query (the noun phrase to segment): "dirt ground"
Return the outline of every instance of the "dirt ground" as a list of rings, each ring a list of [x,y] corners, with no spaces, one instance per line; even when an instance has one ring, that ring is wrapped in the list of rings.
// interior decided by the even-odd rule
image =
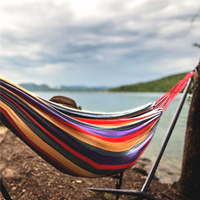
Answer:
[[[0,140],[0,177],[12,198],[14,200],[70,200],[79,199],[84,200],[103,199],[116,199],[116,195],[107,193],[92,192],[86,188],[90,187],[115,188],[117,180],[113,177],[93,178],[82,178],[70,176],[62,173],[57,170],[41,158],[11,132],[1,127]],[[176,193],[171,184],[162,184],[157,180],[153,180],[150,187],[150,193],[156,197],[163,200],[168,200],[175,199],[184,200],[187,199]],[[142,171],[142,173],[130,168],[124,172],[122,185],[121,189],[129,189],[140,190],[144,182],[146,177]],[[119,199],[128,199],[131,197],[121,195]],[[0,200],[4,199],[0,192]]]

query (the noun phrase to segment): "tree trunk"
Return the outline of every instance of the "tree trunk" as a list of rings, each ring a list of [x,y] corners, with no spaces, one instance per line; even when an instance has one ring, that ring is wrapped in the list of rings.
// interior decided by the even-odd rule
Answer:
[[[200,62],[197,68],[197,70],[196,77],[194,85],[194,89],[188,118],[187,125],[185,140],[183,159],[181,176],[179,180],[176,185],[177,191],[181,194],[185,196],[187,198],[193,200],[200,199]]]

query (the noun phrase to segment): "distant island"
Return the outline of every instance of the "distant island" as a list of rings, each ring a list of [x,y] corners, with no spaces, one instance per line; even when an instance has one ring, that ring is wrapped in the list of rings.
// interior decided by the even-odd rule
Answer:
[[[157,80],[144,83],[139,83],[130,85],[126,85],[114,88],[109,89],[108,91],[111,92],[166,92],[168,91],[174,86],[182,79],[184,78],[187,73],[180,73],[182,74],[178,74],[165,77]]]
[[[52,91],[104,91],[109,89],[109,87],[99,86],[101,87],[95,87],[79,86],[63,86],[55,87],[51,87],[46,84],[42,84],[40,85],[33,83],[21,83],[23,84],[18,84],[22,87],[29,91],[47,91],[45,92]]]
[[[51,87],[46,84],[36,85],[38,84],[30,83],[26,83],[20,84],[20,86],[30,91],[76,91],[80,92],[81,91],[85,92],[92,91],[98,91],[117,92],[166,92],[168,91],[182,79],[188,73],[180,73],[182,74],[178,74],[170,76],[169,76],[156,80],[144,83],[139,83],[130,85],[126,85],[114,88],[104,87],[106,86],[97,87],[77,86],[67,86]]]

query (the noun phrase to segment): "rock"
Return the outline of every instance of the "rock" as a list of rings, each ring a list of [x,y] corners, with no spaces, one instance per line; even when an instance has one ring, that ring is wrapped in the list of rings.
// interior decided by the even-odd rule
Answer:
[[[76,183],[80,183],[78,184],[82,183],[82,180],[76,180]]]
[[[5,167],[6,166],[5,163],[0,163],[0,171],[2,171]]]
[[[159,169],[158,167],[157,173],[159,177],[159,181],[162,183],[172,183],[178,180],[179,174],[174,173],[170,171],[169,172],[170,168],[160,167]]]
[[[17,171],[10,168],[5,168],[7,169],[2,170],[2,174],[4,178],[6,178],[15,177],[13,178],[19,177],[19,173]]]
[[[140,173],[145,176],[147,176],[148,175],[146,170],[140,168],[134,167],[133,170]]]
[[[0,126],[0,143],[2,143],[8,130],[6,127],[2,126]]]
[[[142,175],[147,176],[149,173],[152,166],[152,163],[150,159],[146,158],[142,158],[138,159],[138,160],[135,165],[132,166],[132,169],[137,172],[141,173]],[[159,180],[159,176],[158,176],[157,172],[156,172],[153,178],[156,180]]]
[[[160,183],[170,183],[170,184],[176,181],[177,181],[180,176],[181,175],[177,172],[171,172],[170,170],[173,165],[170,168],[170,164],[169,166],[158,166],[158,167],[154,176],[155,181],[156,180],[159,180]],[[148,175],[153,164],[150,159],[146,158],[140,158],[136,163],[136,164],[132,166],[132,169],[137,172],[141,173],[142,175],[146,176]]]
[[[170,183],[170,184],[178,180],[178,179],[180,175],[179,173],[174,173],[170,171],[171,168],[167,166],[158,166],[158,167],[155,174],[153,178],[156,180],[159,180],[160,183]],[[151,160],[144,158],[140,159],[139,159],[136,164],[132,167],[133,170],[140,173],[145,176],[147,176],[149,173],[152,166],[152,164]]]

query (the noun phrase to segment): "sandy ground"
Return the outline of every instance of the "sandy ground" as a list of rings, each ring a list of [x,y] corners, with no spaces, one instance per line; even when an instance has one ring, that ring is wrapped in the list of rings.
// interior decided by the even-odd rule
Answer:
[[[70,176],[62,173],[57,170],[41,158],[11,132],[1,125],[0,130],[0,177],[7,189],[13,200],[46,200],[50,199],[55,200],[65,200],[82,199],[86,200],[95,199],[116,199],[116,195],[105,193],[92,192],[86,188],[93,187],[114,188],[118,180],[112,177],[94,178],[83,178]],[[131,168],[125,171],[123,176],[122,189],[129,189],[140,190],[146,178],[146,173],[143,169],[139,169],[137,168]],[[178,194],[176,192],[170,184],[163,184],[154,179],[151,184],[149,193],[162,200],[179,199],[185,200],[185,198]],[[122,195],[121,194],[120,199],[128,199],[131,197]],[[0,192],[0,200],[4,199]]]

